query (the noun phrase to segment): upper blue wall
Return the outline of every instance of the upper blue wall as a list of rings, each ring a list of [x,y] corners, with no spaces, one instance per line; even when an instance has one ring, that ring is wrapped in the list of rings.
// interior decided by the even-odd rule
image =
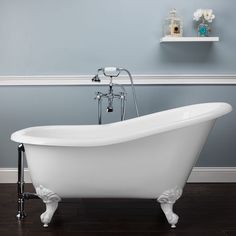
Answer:
[[[220,74],[227,74],[236,73],[236,63],[235,58],[236,52],[235,41],[236,33],[234,24],[236,20],[236,0],[230,0],[186,0],[100,0],[96,1],[90,0],[0,0],[0,75],[71,74],[93,74],[98,67],[112,65],[126,67],[136,74]],[[184,20],[184,35],[189,36],[197,35],[193,28],[192,15],[197,8],[211,8],[215,11],[216,19],[213,24],[213,35],[220,36],[220,42],[203,44],[192,43],[184,44],[159,44],[159,40],[162,35],[162,29],[163,21],[169,10],[175,6]]]

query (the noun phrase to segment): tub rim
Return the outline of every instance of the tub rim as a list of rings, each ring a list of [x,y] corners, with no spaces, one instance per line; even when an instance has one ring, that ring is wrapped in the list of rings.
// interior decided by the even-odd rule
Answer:
[[[39,126],[31,127],[19,130],[15,132],[11,135],[11,140],[20,143],[35,145],[52,146],[85,147],[90,147],[103,146],[121,143],[126,142],[156,134],[162,133],[196,124],[210,120],[212,120],[222,116],[232,111],[232,107],[230,104],[222,102],[214,102],[209,103],[201,103],[179,107],[158,112],[146,115],[140,117],[136,117],[128,120],[116,122],[108,124],[98,125],[61,125]],[[64,129],[69,127],[72,128],[78,128],[82,126],[85,128],[87,126],[96,128],[101,129],[105,127],[112,130],[111,133],[115,129],[121,130],[121,132],[123,128],[124,133],[119,132],[119,135],[106,136],[93,139],[92,141],[88,139],[79,139],[51,137],[43,137],[33,136],[27,135],[32,131],[38,129],[43,129],[58,128]],[[175,112],[181,112],[181,110],[191,109],[196,108],[200,108],[204,108],[202,112],[187,119],[177,120],[177,121],[164,124],[165,125],[150,128],[148,129],[136,129],[131,133],[125,132],[125,129],[130,123],[142,121],[145,119],[149,120],[155,118],[159,116],[166,116],[170,113]],[[204,110],[208,107],[212,108],[209,111]]]

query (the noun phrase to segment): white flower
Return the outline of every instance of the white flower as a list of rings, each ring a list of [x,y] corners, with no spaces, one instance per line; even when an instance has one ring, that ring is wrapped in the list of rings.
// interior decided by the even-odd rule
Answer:
[[[212,21],[215,17],[214,13],[213,15],[213,10],[211,9],[204,9],[203,14],[204,19],[209,22],[213,22]]]
[[[193,19],[193,20],[198,21],[201,19],[201,18],[210,23],[214,20],[212,19],[215,19],[215,15],[213,14],[213,10],[211,9],[198,9],[194,12]]]
[[[193,18],[193,20],[198,21],[199,21],[202,16],[203,16],[203,11],[205,10],[201,9],[197,9],[194,13]]]

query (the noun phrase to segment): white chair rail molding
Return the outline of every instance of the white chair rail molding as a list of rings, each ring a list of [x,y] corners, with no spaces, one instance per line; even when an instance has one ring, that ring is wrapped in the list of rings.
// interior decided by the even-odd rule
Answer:
[[[161,75],[154,75],[150,74],[144,75],[139,74],[135,75],[133,75],[135,85],[156,85],[167,84],[171,85],[180,84],[178,85],[192,84],[201,85],[208,84],[210,85],[219,84],[225,85],[236,84],[236,74],[224,74],[220,75],[214,74],[194,74],[190,75],[186,74],[180,75],[182,74],[171,75],[167,74]],[[102,81],[98,84],[93,83],[91,80],[94,75],[59,75],[51,75],[49,76],[0,76],[0,86],[22,86],[53,85],[106,85],[108,81]],[[121,75],[116,81],[117,83],[125,85],[129,84],[129,80],[127,76]]]

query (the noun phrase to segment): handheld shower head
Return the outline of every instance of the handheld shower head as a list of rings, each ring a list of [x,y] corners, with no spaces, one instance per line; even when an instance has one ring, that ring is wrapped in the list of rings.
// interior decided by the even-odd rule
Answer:
[[[103,74],[108,77],[118,77],[120,73],[120,69],[116,67],[107,67],[103,68]]]
[[[99,73],[102,72],[105,77],[110,77],[111,80],[114,77],[118,77],[121,71],[119,68],[113,67],[103,67],[105,68],[101,68],[97,70],[97,73],[92,79],[93,82],[101,82],[101,79],[99,77]]]
[[[101,82],[100,78],[99,77],[97,73],[92,79],[92,82]]]

